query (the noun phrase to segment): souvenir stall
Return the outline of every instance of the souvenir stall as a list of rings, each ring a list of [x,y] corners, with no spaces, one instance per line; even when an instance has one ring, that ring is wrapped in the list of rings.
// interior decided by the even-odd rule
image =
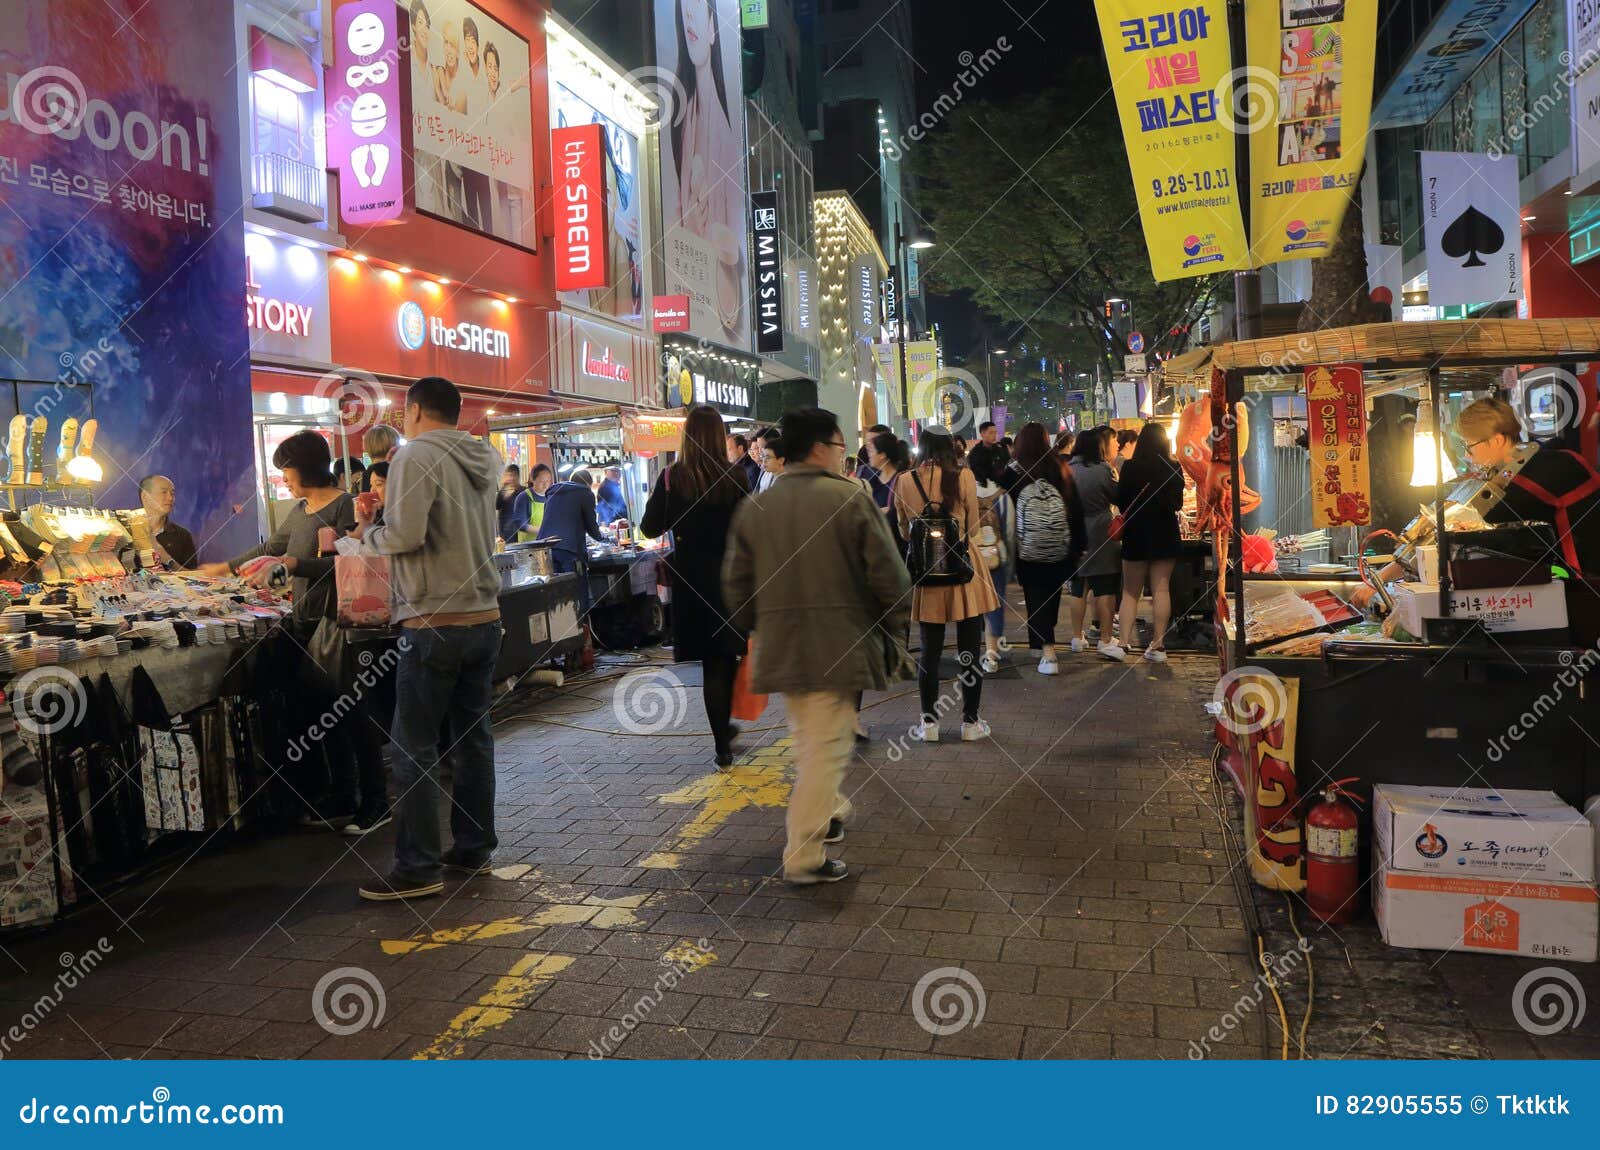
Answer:
[[[605,403],[528,416],[490,418],[490,435],[534,439],[537,446],[523,449],[551,465],[560,481],[583,469],[596,475],[608,468],[618,469],[627,518],[600,525],[605,541],[585,540],[585,565],[578,575],[553,577],[567,585],[576,611],[579,579],[586,579],[590,606],[587,617],[597,641],[606,648],[640,647],[665,633],[666,623],[658,561],[666,554],[665,541],[645,539],[636,529],[658,469],[680,444],[683,412],[637,410]],[[508,553],[548,549],[549,539],[535,543],[508,546]]]
[[[1496,922],[1516,891],[1409,875],[1395,853],[1413,837],[1448,875],[1487,873],[1474,853],[1498,828],[1478,826],[1479,841],[1438,833],[1444,815],[1483,796],[1530,827],[1530,809],[1547,810],[1584,838],[1577,871],[1552,877],[1577,883],[1548,897],[1584,904],[1572,956],[1594,958],[1593,831],[1578,813],[1600,793],[1600,718],[1585,698],[1597,637],[1595,593],[1572,565],[1553,522],[1509,520],[1500,505],[1524,460],[1539,448],[1519,447],[1516,462],[1486,477],[1450,482],[1465,466],[1446,416],[1541,367],[1600,359],[1600,321],[1478,321],[1370,325],[1220,345],[1212,349],[1209,395],[1201,400],[1211,449],[1200,470],[1198,517],[1211,532],[1224,579],[1216,605],[1222,675],[1212,703],[1224,765],[1242,794],[1249,869],[1259,885],[1303,892],[1331,849],[1350,861],[1349,875],[1369,874],[1380,926],[1394,946],[1506,948],[1504,931],[1444,930],[1427,941],[1401,941],[1396,916],[1424,913],[1415,891],[1493,903]],[[1351,567],[1326,562],[1299,569],[1280,563],[1270,542],[1242,533],[1243,520],[1256,498],[1241,462],[1241,407],[1258,387],[1280,388],[1286,374],[1298,377],[1308,403],[1311,459],[1307,480],[1320,526],[1358,527],[1364,539]],[[1372,394],[1406,391],[1419,401],[1413,460],[1369,457],[1367,404]],[[1402,466],[1422,477],[1417,518],[1395,530],[1370,530],[1370,473]],[[1320,820],[1331,804],[1311,805],[1335,782],[1361,807],[1335,839]],[[1505,877],[1541,880],[1554,874],[1542,862]],[[1399,832],[1408,803],[1424,809],[1417,827]],[[1547,841],[1529,845],[1524,861],[1552,852]],[[1382,850],[1351,858],[1376,835]]]

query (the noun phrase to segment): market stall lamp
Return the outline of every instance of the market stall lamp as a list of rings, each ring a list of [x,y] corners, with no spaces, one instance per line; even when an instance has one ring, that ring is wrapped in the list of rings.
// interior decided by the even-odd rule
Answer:
[[[66,471],[75,480],[82,483],[99,483],[103,478],[103,468],[92,456],[80,455],[69,460],[66,465]]]
[[[1447,454],[1442,454],[1437,450],[1433,430],[1433,413],[1431,401],[1425,399],[1418,408],[1415,425],[1413,449],[1414,461],[1410,483],[1411,487],[1433,487],[1442,482],[1450,482],[1457,478],[1457,474]],[[1442,459],[1444,475],[1438,476],[1436,460]]]

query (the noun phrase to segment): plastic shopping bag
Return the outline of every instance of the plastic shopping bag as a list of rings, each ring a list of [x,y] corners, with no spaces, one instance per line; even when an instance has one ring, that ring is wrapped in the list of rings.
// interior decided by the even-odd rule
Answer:
[[[391,622],[391,599],[390,566],[388,557],[368,555],[339,555],[334,558],[337,599],[337,617],[339,625],[349,627],[386,627]]]
[[[740,661],[734,682],[731,713],[733,718],[741,721],[752,722],[759,719],[766,707],[768,700],[767,694],[755,694],[751,688],[751,668],[754,651],[754,641],[753,636],[745,655]]]

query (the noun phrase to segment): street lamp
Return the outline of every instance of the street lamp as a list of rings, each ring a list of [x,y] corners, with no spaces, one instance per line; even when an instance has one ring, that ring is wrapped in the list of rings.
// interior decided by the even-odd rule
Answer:
[[[986,382],[989,393],[987,399],[989,403],[993,403],[997,394],[994,384],[992,368],[992,358],[996,355],[1004,356],[1008,353],[1008,349],[1004,347],[987,349],[986,358]]]
[[[897,209],[895,233],[895,263],[897,282],[897,328],[898,357],[901,386],[902,411],[907,421],[908,432],[911,424],[906,347],[910,329],[906,269],[904,253],[907,247],[916,250],[925,250],[934,246],[934,240],[919,232],[908,238],[905,234],[901,215]]]

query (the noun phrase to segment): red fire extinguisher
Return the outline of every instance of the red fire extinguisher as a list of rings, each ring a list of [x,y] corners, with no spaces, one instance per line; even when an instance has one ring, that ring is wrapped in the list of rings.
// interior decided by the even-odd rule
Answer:
[[[1322,801],[1312,807],[1304,822],[1307,848],[1305,900],[1311,913],[1322,922],[1336,924],[1349,922],[1357,912],[1359,887],[1358,818],[1354,805],[1360,801],[1344,787],[1357,779],[1349,778],[1332,782],[1322,793]]]

